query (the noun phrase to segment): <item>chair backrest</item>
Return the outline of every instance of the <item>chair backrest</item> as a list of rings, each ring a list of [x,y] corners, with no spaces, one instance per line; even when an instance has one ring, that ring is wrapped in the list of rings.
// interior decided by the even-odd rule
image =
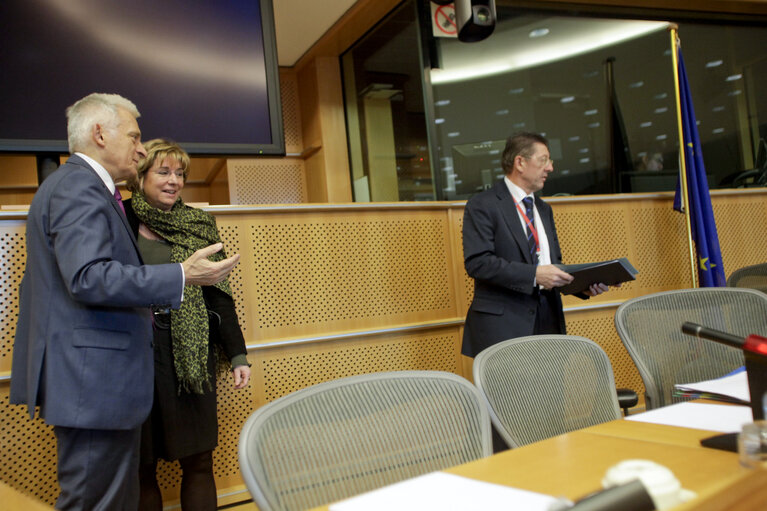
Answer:
[[[289,394],[257,409],[244,424],[239,443],[239,460],[243,479],[260,511],[307,509],[342,499],[405,479],[477,459],[492,454],[491,424],[486,404],[481,394],[468,380],[451,373],[435,371],[400,371],[353,376],[319,384]]]
[[[762,263],[744,267],[736,270],[727,278],[727,287],[735,287],[756,289],[763,292],[767,293],[767,263]]]
[[[767,335],[767,295],[755,290],[743,288],[700,288],[668,291],[635,298],[625,302],[616,310],[615,321],[617,332],[637,367],[646,389],[646,406],[648,410],[685,400],[673,395],[673,385],[681,383],[688,383],[721,377],[744,364],[744,357],[741,350],[681,333],[681,325],[687,321],[740,336],[752,334]]]
[[[491,410],[491,418],[499,433],[510,447],[515,447],[621,417],[611,364],[606,354],[596,343],[583,337],[563,335],[536,335],[507,340],[483,350],[474,360],[473,371],[474,382],[488,400]]]

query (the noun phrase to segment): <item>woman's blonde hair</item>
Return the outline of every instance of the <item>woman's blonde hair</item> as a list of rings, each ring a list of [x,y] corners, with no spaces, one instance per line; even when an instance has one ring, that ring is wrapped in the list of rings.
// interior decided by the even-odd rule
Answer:
[[[158,138],[148,141],[143,144],[147,154],[146,158],[139,161],[138,166],[137,177],[129,179],[127,183],[127,188],[132,192],[141,191],[141,186],[147,171],[157,162],[162,162],[167,156],[176,159],[180,164],[183,171],[183,178],[185,183],[188,176],[190,161],[189,155],[176,143],[167,139]]]

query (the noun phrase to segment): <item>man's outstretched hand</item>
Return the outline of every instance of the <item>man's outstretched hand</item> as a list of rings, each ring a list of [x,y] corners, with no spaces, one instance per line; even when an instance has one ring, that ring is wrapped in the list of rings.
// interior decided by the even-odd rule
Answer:
[[[213,285],[225,279],[238,262],[240,258],[238,253],[226,259],[216,262],[209,261],[208,257],[220,251],[223,247],[223,243],[217,243],[198,250],[182,263],[185,277],[185,284],[190,285]]]

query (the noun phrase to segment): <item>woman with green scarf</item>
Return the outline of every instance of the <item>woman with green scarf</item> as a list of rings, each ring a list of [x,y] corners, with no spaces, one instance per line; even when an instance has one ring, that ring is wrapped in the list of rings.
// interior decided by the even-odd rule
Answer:
[[[182,468],[181,505],[183,510],[215,510],[217,501],[211,454],[217,443],[216,379],[219,368],[231,367],[235,388],[240,389],[248,384],[250,372],[243,335],[239,326],[228,279],[214,286],[185,286],[181,306],[178,310],[154,310],[155,396],[152,412],[142,428],[140,471],[140,510],[162,510],[162,497],[156,478],[157,459],[178,460]],[[144,144],[148,156],[139,162],[137,181],[128,184],[134,195],[124,202],[126,215],[135,235],[145,265],[183,261],[197,249],[220,241],[214,217],[208,213],[185,205],[179,196],[188,175],[189,157],[180,146],[167,140],[155,139]],[[216,261],[225,257],[223,250],[210,258]]]

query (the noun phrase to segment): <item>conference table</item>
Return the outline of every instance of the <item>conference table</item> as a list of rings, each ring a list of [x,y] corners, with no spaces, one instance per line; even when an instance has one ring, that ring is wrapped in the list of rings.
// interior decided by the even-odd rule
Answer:
[[[620,419],[557,436],[529,445],[495,454],[489,457],[446,469],[442,472],[482,481],[576,500],[601,489],[601,481],[608,468],[626,459],[645,459],[654,461],[668,467],[680,481],[683,488],[697,493],[697,498],[673,509],[678,510],[727,511],[767,510],[767,470],[755,470],[741,467],[736,453],[703,447],[698,443],[701,439],[716,434],[711,431],[632,421]],[[327,510],[329,506],[320,506],[315,510]]]

